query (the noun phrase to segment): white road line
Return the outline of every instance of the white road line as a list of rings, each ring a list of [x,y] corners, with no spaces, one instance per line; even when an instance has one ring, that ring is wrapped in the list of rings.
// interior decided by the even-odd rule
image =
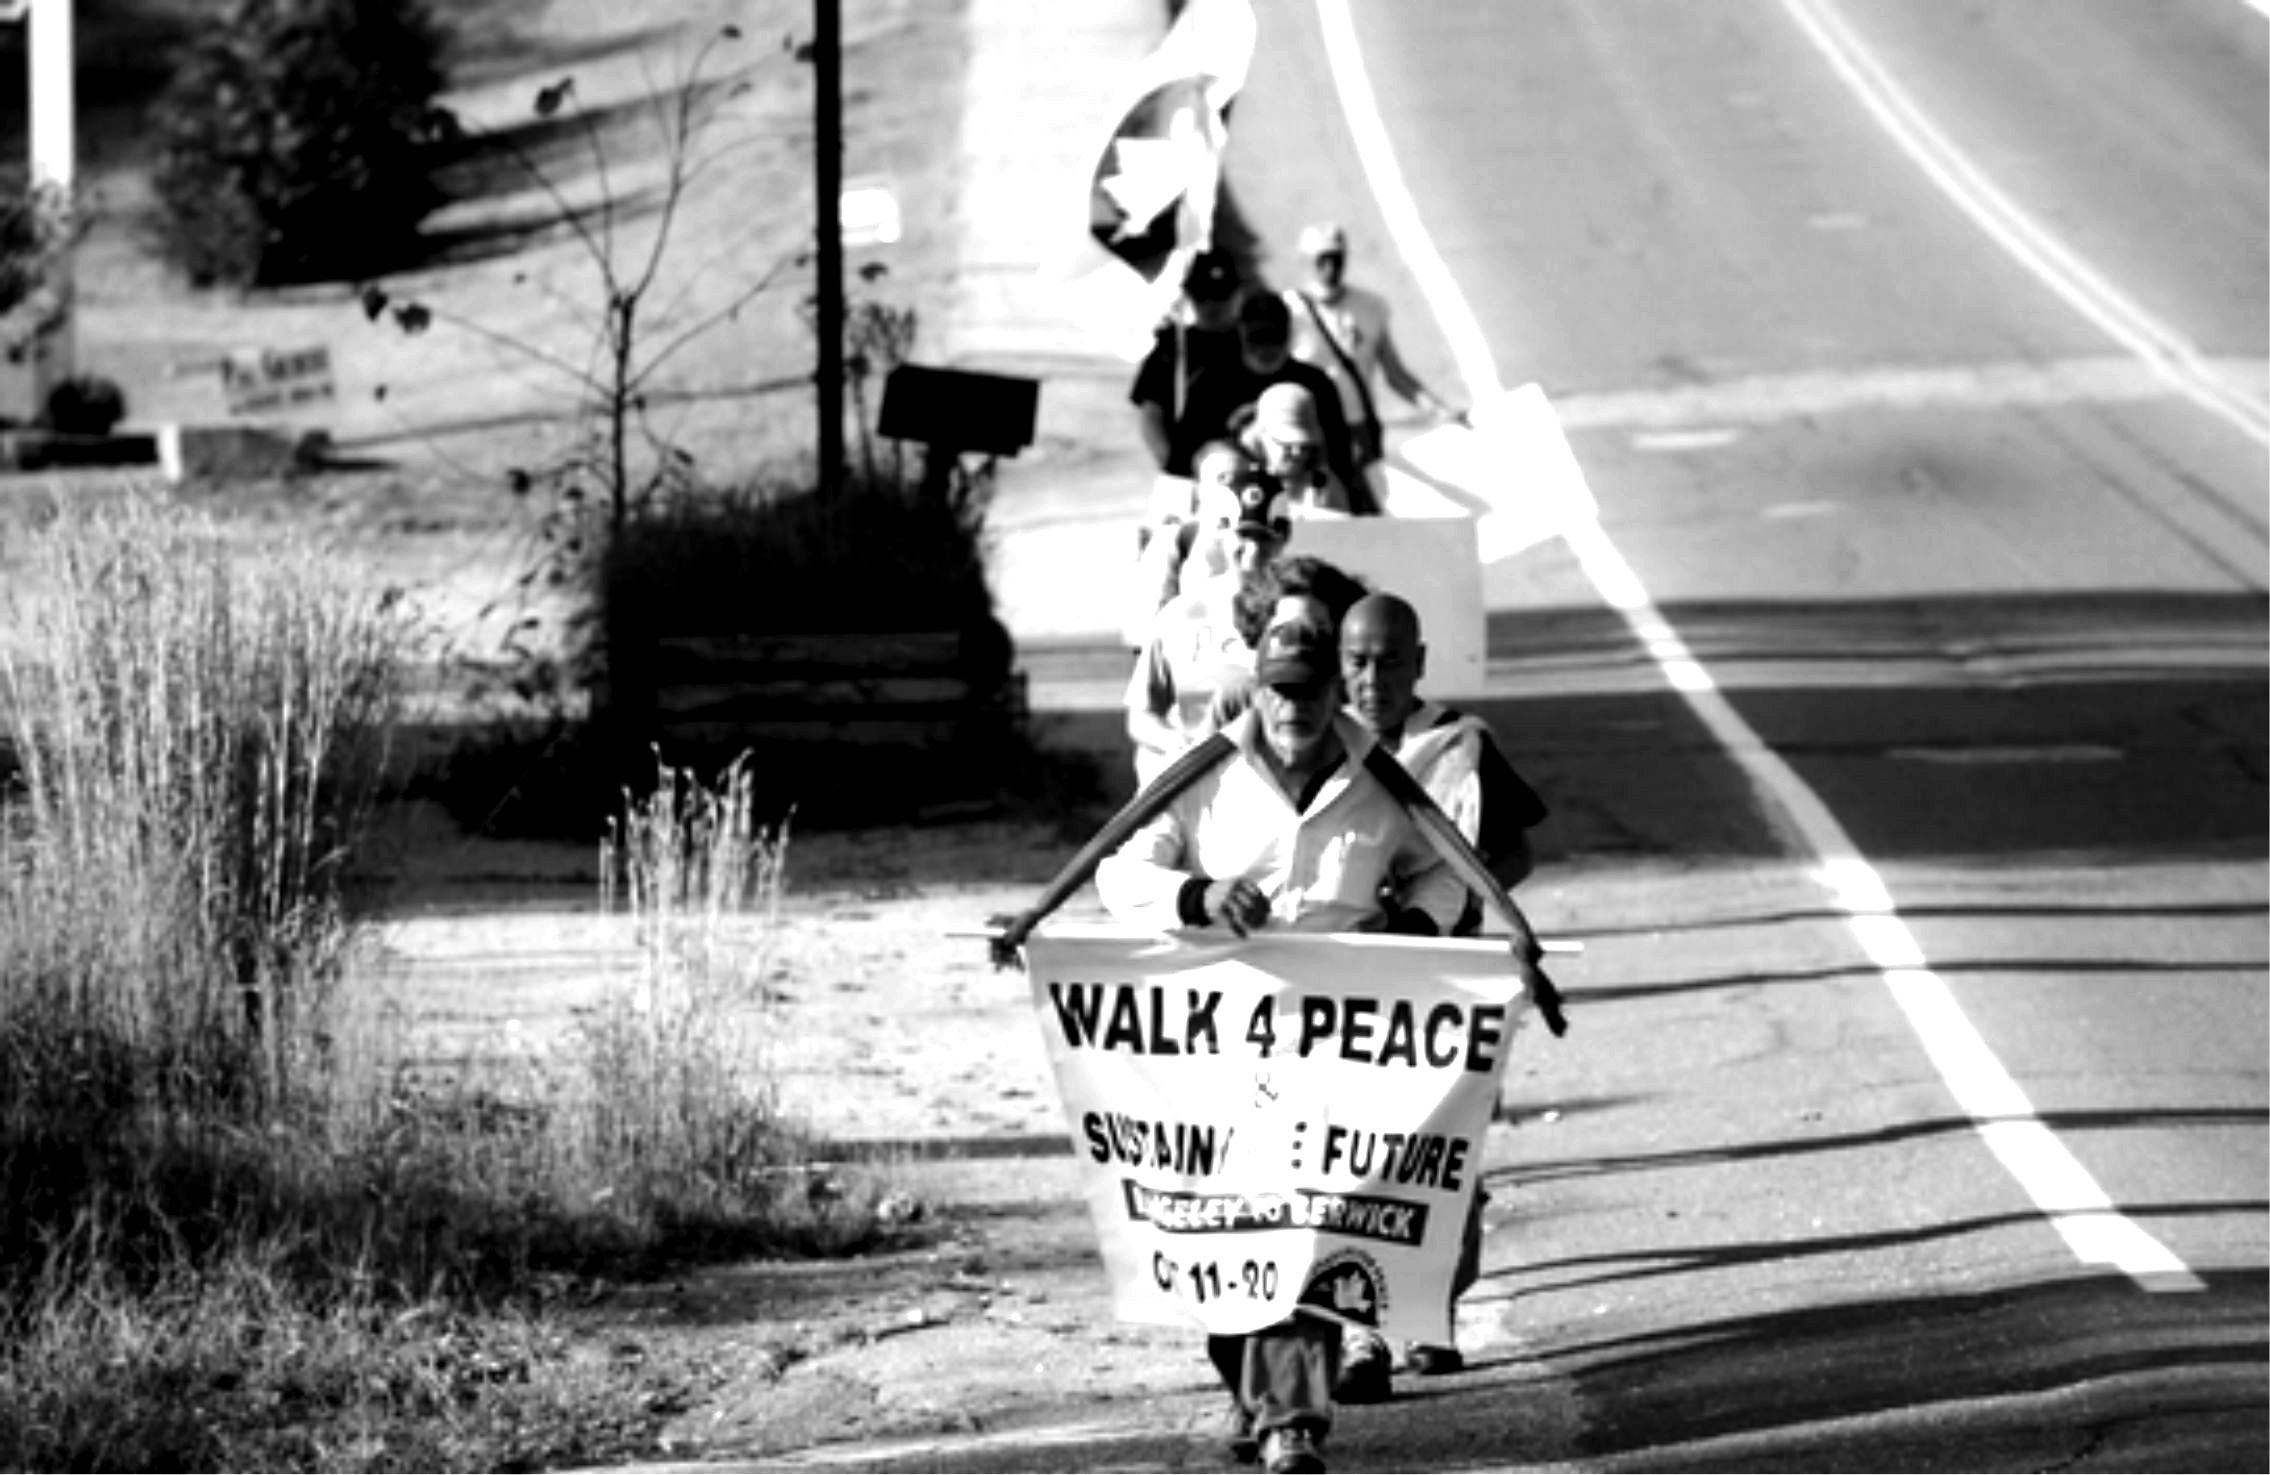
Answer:
[[[1335,83],[1352,130],[1357,155],[1407,268],[1414,273],[1453,355],[1473,406],[1496,400],[1503,390],[1485,334],[1469,310],[1453,277],[1424,227],[1380,120],[1379,108],[1360,54],[1346,0],[1316,0]],[[1458,312],[1446,313],[1438,308],[1443,302],[1458,304]]]
[[[1951,1092],[1986,1144],[2084,1263],[2112,1265],[2147,1290],[2202,1290],[2203,1284],[2174,1253],[2122,1213],[2068,1148],[2039,1121],[2031,1103],[1960,1008],[1946,982],[1927,967],[1920,945],[1894,909],[1886,885],[1822,801],[1737,713],[1656,606],[1596,519],[1576,519],[1563,530],[1567,542],[1602,599],[1619,612],[1667,680],[1747,775],[1771,815],[1820,861],[1820,877]],[[1365,70],[1347,0],[1315,0],[1320,30],[1359,157],[1396,243],[1458,358],[1471,403],[1480,406],[1503,393],[1482,329],[1436,249],[1400,173]]]
[[[2021,265],[2034,274],[2085,318],[2160,373],[2180,393],[2261,444],[2270,445],[2270,408],[2224,381],[2187,339],[2134,302],[2051,232],[2032,219],[1942,134],[1825,0],[1782,0],[1785,9],[1888,135],[1946,195]]]

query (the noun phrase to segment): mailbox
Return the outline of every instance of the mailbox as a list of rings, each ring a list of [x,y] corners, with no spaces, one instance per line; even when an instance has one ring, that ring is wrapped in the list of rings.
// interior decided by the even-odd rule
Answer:
[[[885,383],[877,431],[884,437],[922,443],[945,453],[969,452],[1012,457],[1034,442],[1040,382],[1026,377],[903,364],[890,371]]]

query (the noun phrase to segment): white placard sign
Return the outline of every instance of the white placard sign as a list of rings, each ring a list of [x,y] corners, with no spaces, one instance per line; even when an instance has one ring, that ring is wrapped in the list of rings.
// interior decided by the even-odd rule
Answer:
[[[220,360],[220,373],[228,412],[233,415],[268,413],[335,398],[335,388],[328,348],[318,346],[293,350],[237,350]]]
[[[1427,654],[1421,693],[1437,699],[1480,696],[1485,692],[1486,628],[1476,522],[1472,516],[1323,518],[1295,520],[1286,552],[1318,556],[1364,579],[1373,589],[1401,596],[1419,612]]]

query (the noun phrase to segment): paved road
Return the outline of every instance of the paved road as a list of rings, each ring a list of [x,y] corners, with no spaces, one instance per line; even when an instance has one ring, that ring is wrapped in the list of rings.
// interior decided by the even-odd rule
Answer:
[[[1324,208],[1350,224],[1360,277],[1389,291],[1425,377],[1476,392],[1533,379],[1552,394],[1599,509],[1598,524],[1534,542],[1490,567],[1491,715],[1556,804],[1551,871],[1532,887],[1543,922],[1592,941],[1570,983],[1578,1033],[1536,1053],[1510,1090],[1486,1308],[1489,1344],[1542,1369],[1538,1397],[1574,1399],[1583,1462],[1613,1468],[2264,1468],[2270,1104],[2265,1085],[2265,625],[2270,19],[2239,0],[1665,5],[1606,0],[1463,6],[1261,0],[1262,48],[1234,122],[1230,179],[1243,215],[1272,243]],[[1523,1446],[1519,1421],[1451,1386],[1409,1408],[1383,1450],[1427,1464],[1516,1463],[1572,1453]],[[1094,676],[1107,647],[1074,641],[1054,670]],[[1379,204],[1381,152],[1394,160],[1411,209]],[[1479,488],[1513,521],[1537,514],[1503,484]],[[1353,56],[1379,122],[1347,112]]]

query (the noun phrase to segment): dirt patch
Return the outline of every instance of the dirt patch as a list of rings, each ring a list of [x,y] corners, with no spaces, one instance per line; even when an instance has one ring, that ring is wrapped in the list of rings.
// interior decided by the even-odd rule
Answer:
[[[788,891],[766,943],[762,1035],[784,1113],[842,1152],[908,1157],[963,1150],[994,1139],[1063,1148],[1064,1131],[1019,972],[992,969],[979,931],[989,916],[1024,908],[1070,851],[1056,825],[1003,818],[957,825],[794,835],[788,841]],[[638,953],[629,918],[601,914],[598,847],[570,843],[466,838],[431,804],[406,806],[392,814],[395,877],[385,894],[385,919],[371,931],[363,979],[413,1024],[415,1055],[438,1065],[557,1048],[585,1007],[635,971]]]
[[[844,1260],[728,1264],[606,1292],[573,1317],[594,1346],[633,1336],[659,1360],[710,1372],[665,1436],[663,1453],[758,1457],[824,1443],[967,1435],[1059,1414],[1067,1403],[1122,1403],[1151,1429],[1203,1422],[1211,1378],[1189,1335],[1116,1325],[1023,973],[992,969],[977,930],[989,915],[1026,906],[1070,849],[1054,823],[1016,819],[793,837],[762,1020],[782,1111],[819,1138],[814,1162],[880,1164],[896,1188],[912,1247]],[[437,1061],[556,1047],[582,1005],[636,966],[627,922],[599,915],[597,850],[572,844],[467,839],[429,807],[395,812],[405,869],[367,956],[365,983],[405,1006]]]

